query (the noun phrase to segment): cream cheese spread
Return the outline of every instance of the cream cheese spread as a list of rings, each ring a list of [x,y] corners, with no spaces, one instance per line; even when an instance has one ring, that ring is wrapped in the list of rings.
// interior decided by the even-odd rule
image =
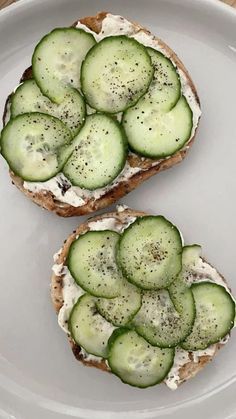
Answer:
[[[11,114],[10,108],[11,106],[10,101],[8,101],[6,107],[5,111],[5,115],[4,119],[5,125],[9,122]]]
[[[62,329],[68,334],[69,334],[68,326],[68,322],[69,316],[73,306],[74,306],[80,296],[84,294],[84,290],[77,285],[74,280],[70,273],[68,268],[65,265],[63,272],[63,301],[64,299],[63,305],[59,312],[58,317],[58,322]],[[53,270],[54,270],[55,273],[55,267]]]
[[[63,173],[59,173],[54,177],[45,182],[27,182],[25,181],[23,185],[25,188],[33,193],[38,193],[44,191],[48,191],[52,193],[58,201],[69,204],[75,207],[79,207],[86,204],[88,200],[92,198],[96,200],[118,185],[121,182],[131,178],[132,176],[140,171],[140,167],[131,167],[128,162],[127,162],[123,170],[115,180],[109,185],[103,188],[96,189],[95,191],[91,191],[81,188],[77,186],[73,186]]]
[[[87,353],[82,347],[80,353],[86,361],[95,361],[100,362],[104,359],[103,358]]]
[[[210,281],[218,284],[224,287],[229,293],[230,291],[226,283],[223,279],[221,275],[217,272],[217,270],[208,263],[204,261],[200,256],[198,260],[195,264],[194,269],[194,275],[190,275],[187,279],[190,283],[206,281]]]
[[[132,167],[126,162],[126,166],[116,179],[109,186],[92,191],[73,186],[65,176],[61,173],[45,182],[24,182],[24,187],[33,193],[48,191],[52,193],[59,202],[68,204],[74,207],[79,207],[85,205],[89,199],[98,199],[112,189],[118,184],[123,181],[128,180],[135,174],[144,170],[139,167]],[[132,23],[122,17],[117,15],[107,14],[102,23],[102,27],[99,35],[92,31],[85,25],[78,22],[77,27],[93,34],[94,38],[98,41],[108,36],[114,36],[122,34],[135,38],[139,42],[146,46],[151,47],[161,52],[171,59],[167,51],[161,45],[155,37],[141,28],[136,26]],[[182,93],[185,97],[193,113],[193,123],[191,135],[189,141],[191,140],[195,133],[201,113],[200,108],[193,91],[183,71],[176,67],[175,63],[172,61],[175,66],[180,78],[181,83]],[[159,165],[161,160],[153,162],[153,166]],[[90,107],[89,114],[93,111]],[[189,148],[187,143],[184,148]],[[120,119],[120,113],[117,118]]]
[[[176,390],[177,389],[179,384],[183,381],[180,377],[180,372],[181,368],[189,362],[199,363],[198,362],[200,357],[205,355],[208,356],[213,356],[216,351],[216,346],[215,344],[210,346],[204,350],[199,350],[191,352],[189,352],[181,348],[177,347],[175,351],[175,354],[174,363],[168,375],[164,381],[168,387],[172,390]]]

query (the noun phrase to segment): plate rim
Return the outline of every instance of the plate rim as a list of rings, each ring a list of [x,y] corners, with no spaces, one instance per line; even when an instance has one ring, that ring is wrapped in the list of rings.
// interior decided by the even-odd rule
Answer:
[[[5,388],[11,394],[27,402],[28,395],[32,396],[38,407],[42,408],[47,411],[60,414],[68,415],[68,417],[82,417],[87,419],[91,419],[92,416],[97,419],[104,419],[113,418],[123,418],[124,414],[129,419],[137,419],[137,417],[145,419],[154,418],[156,414],[166,413],[168,414],[172,413],[182,406],[185,407],[189,406],[193,402],[197,403],[200,398],[203,401],[213,396],[232,385],[236,381],[236,377],[216,387],[210,392],[205,393],[197,398],[193,397],[187,399],[184,403],[178,402],[169,407],[154,408],[130,411],[124,410],[117,411],[97,410],[96,411],[88,408],[81,408],[74,406],[70,406],[64,403],[54,401],[49,398],[39,395],[26,387],[16,384],[12,380],[8,380],[9,384],[7,389],[2,381],[2,377],[0,373],[0,387]],[[27,8],[39,4],[43,7],[43,3],[54,2],[56,0],[19,0],[5,8],[0,10],[0,23],[3,22],[6,24],[7,19],[14,15],[15,12],[21,10],[22,13],[27,12]],[[236,24],[236,9],[229,5],[219,0],[191,0],[189,3],[191,8],[194,4],[198,9],[202,8],[210,10],[217,10],[221,13],[224,13],[225,17],[233,17]],[[0,413],[9,414],[2,408]],[[9,387],[12,382],[13,384],[12,388]],[[176,2],[183,0],[176,0]]]
[[[236,8],[233,7],[228,4],[223,2],[220,0],[190,0],[192,4],[196,3],[195,4],[200,7],[206,7],[204,8],[213,7],[211,8],[216,9],[218,8],[218,10],[235,17],[236,19]],[[15,11],[21,8],[23,8],[27,9],[28,6],[31,5],[48,1],[49,0],[17,0],[13,3],[0,10],[0,20],[3,18],[8,18],[8,16],[12,15]]]

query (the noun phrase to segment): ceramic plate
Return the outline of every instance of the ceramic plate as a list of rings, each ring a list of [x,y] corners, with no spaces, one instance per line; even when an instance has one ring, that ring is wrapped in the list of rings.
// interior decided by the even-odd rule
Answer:
[[[115,377],[92,368],[85,368],[74,359],[64,334],[57,325],[57,320],[49,298],[49,286],[53,253],[58,249],[64,239],[83,218],[62,219],[39,208],[28,200],[11,184],[6,164],[1,158],[0,171],[0,201],[1,209],[0,226],[1,238],[0,245],[1,267],[0,319],[0,417],[26,419],[67,419],[72,417],[93,419],[122,418],[192,418],[224,419],[236,417],[236,366],[235,362],[236,338],[235,332],[229,343],[206,369],[195,378],[174,392],[162,385],[143,390],[137,389],[124,385]],[[22,72],[29,64],[34,45],[47,32],[57,26],[67,26],[80,17],[92,15],[103,9],[138,21],[167,42],[177,53],[184,62],[197,86],[202,104],[203,115],[195,143],[185,161],[180,165],[158,175],[145,183],[121,201],[131,207],[153,213],[162,213],[180,227],[188,243],[202,243],[204,256],[223,273],[236,293],[235,244],[236,224],[235,219],[236,197],[236,112],[236,11],[218,2],[207,0],[82,0],[23,0],[0,12],[0,102],[2,112],[6,96],[17,84]]]

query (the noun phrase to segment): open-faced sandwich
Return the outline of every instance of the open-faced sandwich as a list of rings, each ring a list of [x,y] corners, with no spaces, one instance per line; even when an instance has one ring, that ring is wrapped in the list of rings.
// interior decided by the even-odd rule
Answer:
[[[74,233],[69,237],[56,255],[51,284],[51,296],[58,318],[59,324],[68,336],[75,357],[86,365],[90,365],[115,374],[124,382],[137,387],[147,387],[163,382],[173,390],[200,371],[228,341],[235,319],[235,301],[225,280],[220,273],[201,256],[201,249],[199,245],[184,246],[182,235],[176,226],[162,216],[153,216],[140,212],[120,207],[118,211],[97,216],[80,225]]]
[[[197,93],[192,81],[183,64],[172,50],[162,41],[138,24],[108,13],[100,13],[94,17],[83,18],[68,28],[58,28],[43,37],[34,50],[31,67],[24,72],[20,84],[7,100],[4,115],[4,128],[1,135],[1,152],[10,167],[10,175],[14,184],[35,203],[62,216],[68,216],[86,214],[107,206],[138,186],[141,182],[159,172],[174,165],[182,160],[193,142],[201,113]]]

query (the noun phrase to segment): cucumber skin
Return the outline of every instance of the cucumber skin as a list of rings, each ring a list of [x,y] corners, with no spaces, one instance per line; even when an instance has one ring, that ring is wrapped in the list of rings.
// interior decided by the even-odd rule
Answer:
[[[44,89],[43,89],[39,80],[35,73],[35,68],[36,60],[35,55],[42,42],[46,40],[53,32],[58,31],[67,31],[69,30],[74,31],[85,32],[82,28],[68,27],[61,28],[60,26],[60,28],[56,28],[41,38],[41,39],[36,46],[33,53],[31,62],[32,66],[32,73],[33,77],[41,91],[41,92],[53,102],[57,104],[59,104],[51,97],[50,97],[46,94]],[[94,37],[91,33],[86,32],[86,34],[92,38],[93,38],[96,46],[96,41]],[[71,85],[70,88],[73,88]]]
[[[91,48],[86,55],[84,61],[82,62],[81,69],[80,77],[81,87],[85,100],[85,101],[89,106],[93,108],[93,107],[89,102],[87,99],[83,89],[84,77],[84,66],[85,60],[96,46],[97,46],[98,43],[91,47]],[[147,54],[149,57],[151,65],[152,65],[151,57],[148,53],[148,48],[134,39],[129,37],[125,35],[113,35],[115,36],[110,36],[102,39],[108,39],[114,38],[118,39],[119,38],[127,38],[134,41],[134,43],[138,43],[140,47],[147,52]],[[126,107],[121,111],[119,112],[123,112],[122,119],[123,121],[124,112],[131,107],[136,105],[139,100],[147,93],[154,76],[154,67],[153,69],[152,76],[150,79],[150,81],[146,90],[136,101]],[[107,112],[102,109],[97,110],[97,112],[100,112],[105,113]],[[109,113],[109,115],[115,115],[118,113],[116,112],[112,112],[114,113]]]
[[[10,124],[17,119],[23,116],[28,115],[33,115],[33,113],[36,117],[39,114],[41,114],[40,112],[35,112],[29,113],[21,114],[17,115],[15,118],[11,118],[6,125],[5,125],[0,134],[1,134],[0,139],[0,152],[6,161],[9,166],[10,170],[16,175],[22,179],[26,181],[31,181],[35,182],[35,180],[33,180],[30,178],[22,178],[21,174],[19,174],[16,170],[12,169],[5,156],[3,151],[1,141],[2,143],[2,137],[5,130],[8,126]],[[62,169],[66,163],[65,161],[62,165],[60,165],[57,171],[54,175],[44,179],[39,182],[44,182],[51,179],[59,173]],[[42,113],[44,116],[46,115],[51,118],[60,121],[60,123],[64,125],[70,134],[71,136],[71,142],[73,138],[70,131],[64,123],[59,119],[51,115]],[[70,156],[69,156],[67,160],[66,161],[68,160]]]
[[[231,325],[224,335],[220,336],[217,340],[214,340],[210,341],[209,339],[207,346],[203,347],[200,347],[193,350],[188,348],[184,345],[184,341],[180,343],[181,348],[185,350],[193,352],[199,350],[203,350],[207,349],[210,345],[218,343],[221,339],[223,339],[226,335],[230,333],[231,329],[234,327],[234,323],[236,311],[236,304],[226,289],[222,286],[213,282],[207,281],[203,281],[205,282],[199,282],[191,285],[191,288],[193,288],[197,287],[202,284],[208,284],[206,283],[213,285],[213,286],[222,288],[223,292],[227,293],[230,296],[232,304],[232,310],[234,306],[234,313],[233,313]]]
[[[172,367],[174,363],[175,353],[175,348],[170,348],[168,349],[172,349],[173,356],[172,357],[172,363],[170,363],[169,369],[165,377],[160,380],[158,380],[154,383],[150,385],[146,386],[142,386],[131,384],[122,379],[112,368],[109,362],[110,356],[110,351],[115,342],[116,338],[117,338],[130,331],[130,329],[126,327],[121,327],[119,328],[114,330],[108,341],[108,356],[107,360],[113,374],[115,375],[125,384],[131,385],[133,387],[140,388],[140,389],[152,387],[163,382],[165,378],[168,374]]]
[[[162,215],[157,216],[153,216],[152,215],[148,216],[140,216],[136,218],[136,220],[127,227],[120,236],[119,240],[116,246],[116,261],[118,266],[121,270],[124,277],[131,283],[142,290],[146,290],[155,291],[155,289],[146,288],[142,287],[133,281],[132,278],[128,277],[120,262],[119,250],[122,239],[128,229],[130,229],[134,224],[139,222],[143,219],[148,218],[155,218],[157,217],[162,219],[172,225],[173,227],[177,232],[181,240],[181,237],[178,228],[174,225]],[[168,288],[171,284],[170,282],[170,284],[164,288],[168,289]],[[182,268],[182,262],[181,263],[181,267],[179,273],[181,272]],[[161,288],[157,288],[156,290],[159,290]],[[177,278],[174,278],[173,282]],[[182,256],[181,259],[182,260]]]

